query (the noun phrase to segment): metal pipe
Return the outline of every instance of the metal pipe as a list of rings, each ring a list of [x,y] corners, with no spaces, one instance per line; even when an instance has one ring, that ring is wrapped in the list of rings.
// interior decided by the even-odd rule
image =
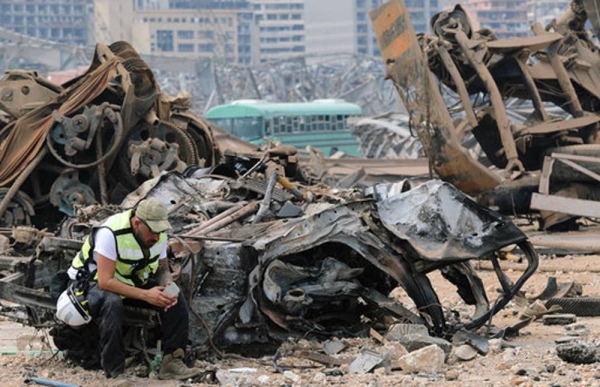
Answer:
[[[228,216],[243,208],[245,202],[240,202],[234,206],[224,211],[193,229],[184,234],[183,233],[183,237],[195,236],[202,233],[205,229],[209,227]]]
[[[81,387],[81,385],[72,384],[68,383],[60,382],[47,379],[40,378],[34,377],[30,377],[25,380],[25,383],[33,382],[39,385],[49,386],[56,387]]]
[[[539,118],[545,122],[549,122],[549,117],[543,105],[543,102],[538,89],[532,76],[523,58],[528,58],[530,53],[529,50],[523,49],[518,53],[514,56],[517,63],[520,68],[527,88],[529,92],[535,109],[538,114]]]
[[[252,222],[252,224],[257,224],[262,218],[269,208],[271,202],[272,194],[273,190],[278,178],[278,172],[274,171],[269,178],[269,179],[263,200],[261,201],[260,206],[255,217]]]
[[[96,149],[97,159],[101,160],[98,164],[98,180],[100,191],[100,196],[102,205],[108,205],[108,193],[106,181],[106,168],[104,162],[102,158],[103,155],[101,130],[98,130],[96,134]]]
[[[203,234],[207,234],[213,231],[218,230],[235,221],[246,217],[257,211],[259,206],[259,202],[255,201],[248,204],[241,209],[216,223],[210,226],[203,230]]]

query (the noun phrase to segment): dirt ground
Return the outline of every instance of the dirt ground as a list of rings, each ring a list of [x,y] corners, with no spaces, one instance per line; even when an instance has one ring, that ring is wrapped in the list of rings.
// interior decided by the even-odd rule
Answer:
[[[303,386],[347,385],[376,386],[414,385],[427,386],[600,386],[600,364],[577,365],[564,362],[556,354],[554,341],[566,335],[565,326],[544,326],[541,321],[535,321],[521,330],[520,336],[509,342],[510,347],[490,352],[485,356],[478,355],[472,361],[460,361],[451,355],[441,372],[436,374],[407,374],[400,370],[386,374],[383,367],[364,375],[346,374],[347,366],[326,367],[318,363],[294,357],[283,357],[277,363],[288,371],[283,374],[275,372],[271,356],[258,359],[228,359],[197,362],[197,365],[208,370],[219,370],[219,378],[228,385]],[[44,334],[8,321],[1,321],[0,326],[0,384],[4,387],[29,385],[26,380],[32,376],[40,378],[89,387],[118,385],[114,381],[105,379],[101,371],[89,371],[67,365],[60,354],[53,356],[41,339]],[[600,296],[600,255],[585,255],[550,257],[542,255],[539,269],[523,288],[527,296],[538,295],[545,287],[548,277],[554,276],[560,283],[574,281],[582,285],[584,296]],[[430,276],[444,306],[467,316],[472,311],[459,298],[453,286],[435,273]],[[140,366],[127,368],[133,386],[198,386],[211,384],[171,381],[159,381],[152,377],[146,378],[136,377],[135,373],[140,371]],[[383,345],[373,338],[346,340],[348,347],[340,356],[350,360],[366,348],[377,351]],[[512,302],[494,318],[493,324],[501,328],[518,322],[517,306]],[[499,285],[490,264],[476,265],[489,294],[494,296]],[[587,342],[597,342],[600,330],[600,318],[580,317],[576,322],[586,324],[590,333],[583,338]],[[512,279],[516,281],[526,264],[503,260],[502,265]],[[320,343],[300,342],[294,345],[319,349]],[[400,289],[393,294],[410,305]]]

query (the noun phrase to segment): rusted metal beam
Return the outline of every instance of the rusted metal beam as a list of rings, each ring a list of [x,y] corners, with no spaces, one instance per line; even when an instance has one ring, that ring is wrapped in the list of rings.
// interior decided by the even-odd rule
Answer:
[[[574,117],[583,117],[583,110],[567,71],[560,57],[557,52],[562,41],[558,41],[551,44],[547,50],[547,53],[552,67],[556,75],[559,84],[563,92],[564,93],[571,108],[571,112]],[[547,33],[540,23],[536,23],[531,27],[536,36],[540,36]]]
[[[486,66],[476,58],[474,53],[469,44],[469,39],[465,33],[461,30],[457,29],[455,32],[455,38],[467,59],[474,69],[485,86],[490,96],[490,100],[494,111],[494,117],[496,121],[504,151],[508,162],[505,168],[505,176],[509,176],[514,170],[523,171],[524,167],[519,159],[511,129],[511,124],[506,113],[503,99],[493,77]]]
[[[410,116],[411,121],[435,172],[444,180],[450,182],[466,193],[475,194],[492,189],[500,183],[500,178],[470,156],[466,150],[460,143],[452,119],[428,66],[427,60],[419,44],[410,19],[410,15],[402,0],[393,0],[371,11],[370,15],[386,67],[387,77],[392,80]]]
[[[516,62],[521,70],[525,84],[530,94],[531,99],[539,119],[540,119],[546,122],[549,121],[549,117],[543,105],[542,99],[538,89],[526,63],[527,57],[528,59],[531,51],[523,49],[514,56]]]
[[[445,46],[443,40],[440,40],[438,44],[438,51],[442,60],[454,83],[464,108],[465,113],[469,124],[469,129],[477,126],[478,122],[463,78]],[[467,131],[467,128],[462,129]]]

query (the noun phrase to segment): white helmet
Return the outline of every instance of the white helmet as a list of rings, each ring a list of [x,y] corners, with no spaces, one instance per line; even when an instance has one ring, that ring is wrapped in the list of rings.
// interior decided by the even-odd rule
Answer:
[[[83,296],[83,292],[78,298],[72,284],[59,296],[57,303],[57,308],[56,317],[60,320],[72,326],[80,326],[88,323],[92,320],[86,307],[87,301]]]

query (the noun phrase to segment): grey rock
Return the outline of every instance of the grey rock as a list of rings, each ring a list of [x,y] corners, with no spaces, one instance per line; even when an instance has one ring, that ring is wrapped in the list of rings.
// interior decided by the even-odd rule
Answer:
[[[424,336],[420,334],[409,334],[402,337],[398,340],[409,352],[412,352],[431,345],[436,345],[444,351],[446,357],[449,356],[452,348],[452,344],[448,341],[440,338],[428,336]]]
[[[403,371],[409,373],[438,373],[442,370],[445,360],[445,355],[443,350],[436,345],[430,345],[403,356],[398,360]]]
[[[409,335],[416,335],[429,336],[428,330],[426,326],[421,324],[393,324],[390,328],[386,334],[385,338],[390,341],[397,341],[401,340],[404,336]]]
[[[584,343],[574,344],[561,344],[556,347],[557,355],[563,360],[570,363],[581,364],[587,364],[594,363],[600,360],[600,353],[598,345],[588,345]]]

